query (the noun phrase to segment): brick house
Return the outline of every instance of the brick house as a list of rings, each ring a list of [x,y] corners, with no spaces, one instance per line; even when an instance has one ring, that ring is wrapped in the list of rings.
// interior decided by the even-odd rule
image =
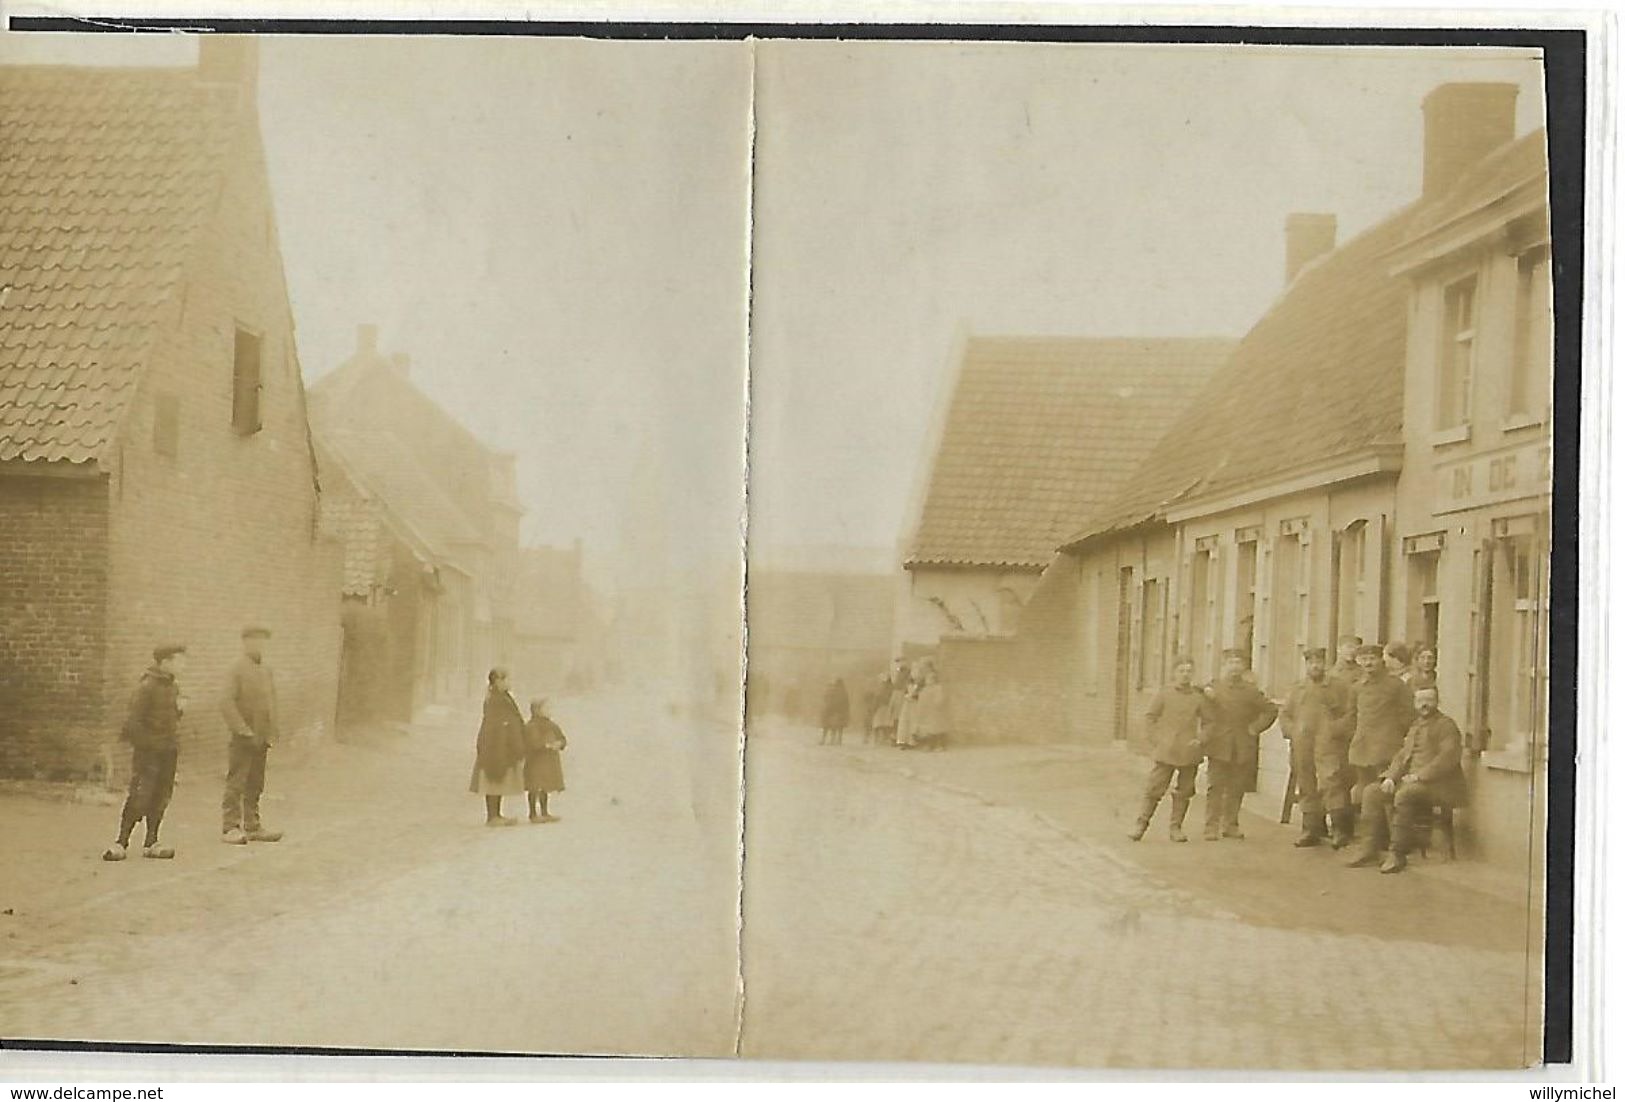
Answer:
[[[514,580],[519,562],[518,530],[523,511],[516,496],[514,457],[489,448],[412,383],[409,356],[379,352],[375,326],[361,325],[354,354],[310,387],[311,420],[320,451],[333,459],[336,473],[329,513],[344,542],[345,578],[342,586],[345,630],[343,712],[347,720],[408,719],[428,705],[462,706],[479,700],[490,667],[511,664],[516,652]]]
[[[1057,545],[1114,492],[1156,440],[1160,430],[1229,351],[1234,342],[1211,339],[1127,339],[972,337],[964,344],[949,405],[938,423],[930,470],[902,560],[908,581],[897,624],[899,651],[934,646],[943,636],[1009,636]]]
[[[104,772],[124,705],[156,643],[178,639],[191,647],[186,742],[225,743],[214,698],[248,621],[274,630],[269,657],[278,673],[284,727],[290,736],[317,736],[330,729],[335,703],[340,628],[331,595],[338,582],[338,550],[318,531],[318,483],[255,103],[257,58],[251,39],[205,38],[196,68],[0,67],[0,393],[0,772],[63,779]]]

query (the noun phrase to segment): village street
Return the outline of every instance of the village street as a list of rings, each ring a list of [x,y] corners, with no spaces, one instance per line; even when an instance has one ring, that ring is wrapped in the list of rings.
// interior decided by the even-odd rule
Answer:
[[[596,1053],[727,1054],[734,1042],[737,977],[736,737],[723,722],[676,718],[654,697],[615,700],[567,700],[556,709],[572,741],[565,757],[568,791],[554,801],[559,823],[488,830],[477,798],[466,793],[476,719],[464,716],[430,728],[273,759],[264,814],[289,834],[281,844],[231,848],[217,842],[217,777],[185,769],[165,836],[180,852],[174,862],[97,860],[118,810],[0,794],[0,832],[13,841],[0,869],[0,1038]]]
[[[819,748],[815,731],[753,733],[748,754],[745,1056],[830,1060],[880,1059],[1116,1067],[1341,1069],[1487,1067],[1526,1064],[1521,1009],[1526,1003],[1522,901],[1485,891],[1433,860],[1398,878],[1347,868],[1329,851],[1295,851],[1289,829],[1248,815],[1246,842],[1170,844],[1162,822],[1138,845],[1123,837],[1128,802],[1111,791],[1135,792],[1140,759],[1110,751],[1068,755],[1040,747],[971,747],[936,755],[854,746]]]

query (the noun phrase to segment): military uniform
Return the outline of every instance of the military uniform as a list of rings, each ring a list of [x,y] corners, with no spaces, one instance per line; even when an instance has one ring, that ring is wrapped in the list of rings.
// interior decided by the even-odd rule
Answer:
[[[1214,707],[1200,689],[1192,685],[1187,687],[1167,686],[1158,692],[1147,712],[1147,718],[1153,763],[1144,792],[1135,837],[1139,837],[1149,824],[1171,780],[1174,784],[1170,818],[1170,834],[1177,840],[1183,840],[1183,822],[1195,790],[1196,777],[1203,755],[1200,737],[1202,724],[1213,722]]]
[[[1318,680],[1308,677],[1293,686],[1281,710],[1281,723],[1290,741],[1292,769],[1296,778],[1296,797],[1302,812],[1302,845],[1313,845],[1325,834],[1327,814],[1331,816],[1341,835],[1348,834],[1350,808],[1346,737],[1341,725],[1351,706],[1351,694],[1347,685],[1327,672]]]
[[[1208,783],[1206,798],[1205,838],[1218,838],[1222,829],[1224,836],[1240,838],[1239,812],[1247,786],[1258,765],[1258,735],[1275,721],[1278,708],[1253,684],[1239,677],[1215,682],[1204,690],[1212,706],[1212,720],[1204,734],[1203,742],[1207,757]]]
[[[1405,735],[1403,743],[1377,781],[1367,786],[1362,795],[1362,821],[1366,827],[1367,843],[1363,856],[1355,863],[1371,863],[1384,848],[1391,848],[1394,863],[1384,871],[1397,871],[1430,827],[1433,808],[1441,805],[1455,807],[1466,801],[1466,782],[1461,766],[1462,738],[1455,721],[1436,710],[1430,715],[1417,717]],[[1394,792],[1384,792],[1381,781],[1392,781]]]
[[[1352,709],[1346,724],[1352,733],[1349,749],[1349,763],[1355,772],[1356,784],[1362,787],[1376,781],[1398,752],[1416,715],[1413,700],[1413,690],[1401,680],[1380,667],[1360,681],[1354,689]]]

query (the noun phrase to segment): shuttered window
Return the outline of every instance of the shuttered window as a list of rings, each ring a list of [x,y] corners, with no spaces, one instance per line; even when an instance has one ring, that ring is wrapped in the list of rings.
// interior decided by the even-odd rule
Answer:
[[[262,378],[261,336],[240,327],[235,332],[233,371],[233,405],[232,422],[235,429],[240,435],[250,435],[259,431],[262,426],[261,412]]]

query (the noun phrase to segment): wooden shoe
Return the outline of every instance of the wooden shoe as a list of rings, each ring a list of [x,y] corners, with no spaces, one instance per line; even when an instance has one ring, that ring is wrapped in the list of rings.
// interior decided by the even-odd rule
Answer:
[[[127,852],[125,845],[115,842],[106,849],[101,856],[104,861],[113,862],[126,860]]]
[[[173,859],[176,851],[171,847],[166,845],[154,844],[143,848],[143,857],[153,859]]]
[[[249,840],[247,835],[241,828],[233,828],[224,832],[221,839],[225,844],[240,845],[247,845]]]
[[[273,843],[280,841],[283,837],[283,832],[261,828],[256,828],[245,833],[248,841]]]

